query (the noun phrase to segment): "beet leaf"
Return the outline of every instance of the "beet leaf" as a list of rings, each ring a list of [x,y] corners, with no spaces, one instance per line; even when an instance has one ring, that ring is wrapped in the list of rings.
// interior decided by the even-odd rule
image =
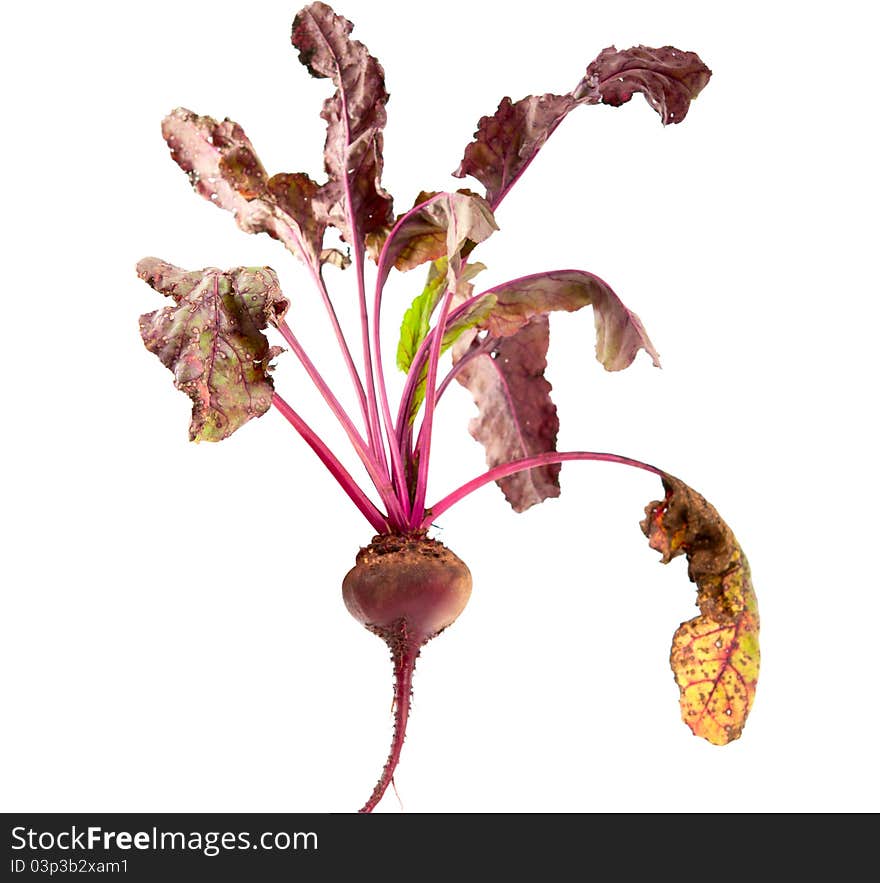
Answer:
[[[228,118],[220,122],[208,116],[200,116],[184,108],[177,108],[163,120],[162,132],[174,160],[187,173],[196,192],[220,207],[232,212],[239,227],[247,233],[265,232],[279,240],[293,253],[314,267],[327,260],[339,265],[346,263],[342,255],[333,250],[322,250],[326,224],[315,216],[312,204],[319,186],[303,173],[268,176],[242,128]]]
[[[612,46],[607,48],[588,66],[584,79],[574,91],[572,96],[587,103],[602,103],[617,107],[629,101],[636,92],[642,92],[649,104],[659,113],[664,124],[681,122],[687,114],[690,104],[708,83],[712,73],[695,53],[682,51],[670,46],[656,49],[640,45],[620,52]]]
[[[464,250],[470,251],[475,245],[485,240],[498,228],[489,205],[482,197],[465,190],[452,193],[421,193],[412,209],[398,218],[379,255],[379,284],[383,284],[392,266],[400,271],[407,271],[426,262],[446,257],[447,269],[459,273],[455,266]]]
[[[470,422],[470,433],[485,447],[487,464],[491,467],[543,453],[555,451],[559,422],[556,408],[550,397],[551,385],[544,377],[549,339],[549,322],[547,316],[539,314],[526,321],[517,334],[498,340],[489,353],[485,352],[480,340],[473,338],[468,349],[457,348],[457,359],[462,365],[455,376],[471,393],[480,414]],[[520,512],[546,499],[559,495],[559,463],[553,463],[531,468],[500,479],[497,483],[514,510]]]
[[[546,141],[572,109],[580,105],[604,103],[617,107],[628,101],[639,90],[660,115],[664,124],[682,122],[691,102],[708,82],[711,72],[695,53],[681,51],[669,46],[658,49],[640,46],[618,52],[613,46],[606,49],[589,65],[583,78],[572,92],[562,95],[549,93],[541,96],[529,96],[516,102],[507,97],[503,98],[494,114],[480,119],[473,141],[466,147],[463,159],[453,174],[460,179],[470,174],[486,187],[486,199],[494,210],[535,157]]]
[[[663,564],[682,553],[687,556],[689,577],[697,586],[697,599],[700,615],[681,625],[674,635],[670,660],[679,687],[682,718],[695,734],[714,744],[722,745],[739,738],[754,701],[760,663],[758,638],[759,616],[748,563],[731,530],[714,509],[702,496],[678,479],[662,475],[666,498],[646,506],[646,516],[641,525],[651,547],[662,553]]]
[[[660,367],[659,359],[637,315],[626,308],[617,296],[603,280],[588,272],[573,270],[559,270],[522,277],[494,287],[475,299],[475,308],[479,303],[479,297],[494,297],[494,305],[478,326],[494,337],[508,337],[516,333],[534,316],[557,311],[574,312],[586,306],[592,306],[597,339],[596,356],[607,370],[614,371],[629,367],[640,349],[644,349],[651,357],[655,366]]]
[[[139,276],[157,291],[173,299],[174,305],[140,316],[140,329],[145,345],[174,375],[174,384],[193,400],[193,409],[190,436],[193,441],[220,441],[250,420],[265,413],[272,403],[273,387],[269,363],[281,350],[271,346],[261,330],[282,320],[289,304],[281,293],[274,271],[268,268],[238,268],[225,272],[212,268],[196,271],[184,271],[156,258],[144,258],[137,266]]]
[[[609,372],[628,367],[642,348],[659,368],[659,358],[638,317],[626,308],[607,284],[589,272],[562,270],[515,279],[488,290],[461,306],[465,317],[468,310],[485,309],[485,317],[474,323],[484,335],[461,340],[454,352],[454,360],[461,365],[454,377],[472,393],[480,415],[471,422],[470,433],[485,447],[489,467],[532,455],[554,451],[559,422],[550,394],[551,387],[544,377],[549,339],[548,313],[555,311],[573,312],[589,305],[593,307],[596,336],[596,357]],[[502,479],[497,483],[514,509],[521,512],[546,498],[559,496],[558,463]]]
[[[392,221],[392,197],[381,187],[383,138],[388,94],[385,89],[383,68],[361,42],[348,39],[354,25],[323,3],[312,3],[297,14],[293,23],[291,41],[299,51],[299,59],[315,78],[330,78],[336,87],[334,94],[325,102],[321,115],[328,125],[325,146],[325,168],[329,178],[314,201],[315,208],[326,221],[336,227],[347,242],[360,245],[366,236],[390,225]]]
[[[445,255],[432,262],[423,291],[415,298],[403,318],[397,353],[397,365],[403,373],[407,373],[430,329],[431,317],[447,287],[447,259]],[[462,332],[486,320],[495,303],[491,295],[485,295],[455,322],[451,318],[444,333],[443,352],[456,340]],[[469,301],[473,287],[470,280],[485,269],[485,265],[477,262],[467,264],[461,272],[456,291],[456,300]]]

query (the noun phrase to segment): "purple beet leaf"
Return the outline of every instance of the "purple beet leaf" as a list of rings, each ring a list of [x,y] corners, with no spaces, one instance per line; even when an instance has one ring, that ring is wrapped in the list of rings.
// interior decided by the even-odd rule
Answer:
[[[481,118],[473,141],[467,147],[459,167],[453,174],[460,178],[470,175],[480,181],[486,188],[486,199],[495,209],[558,125],[577,104],[571,95],[546,94],[541,96],[530,96],[514,103],[509,97],[503,98],[494,115]]]
[[[628,102],[637,91],[643,93],[649,104],[659,113],[664,124],[681,122],[687,114],[690,104],[708,83],[712,73],[695,53],[682,51],[668,45],[658,49],[640,46],[621,51],[612,46],[605,49],[588,67],[584,78],[573,94],[576,100],[591,104],[600,102],[616,107]]]
[[[629,367],[640,348],[647,352],[656,367],[660,367],[659,358],[637,315],[626,308],[609,286],[598,277],[588,272],[576,270],[559,270],[522,277],[494,287],[477,297],[494,297],[494,306],[479,326],[492,337],[506,337],[514,334],[535,315],[558,311],[573,312],[587,306],[592,306],[596,333],[596,357],[608,371],[615,371]]]
[[[628,367],[642,348],[659,368],[659,358],[638,317],[626,308],[606,283],[589,272],[561,270],[514,279],[467,300],[450,318],[457,322],[468,321],[471,311],[482,310],[483,317],[472,323],[483,335],[462,339],[453,351],[456,364],[455,378],[472,393],[480,415],[471,422],[470,432],[485,448],[489,467],[555,450],[558,421],[550,396],[550,385],[543,377],[550,334],[547,314],[556,311],[572,312],[589,305],[593,307],[597,358],[609,372]],[[519,512],[547,498],[559,495],[557,463],[501,479],[498,483],[513,508]]]
[[[472,393],[479,414],[470,422],[470,433],[485,447],[487,465],[492,468],[502,464],[555,450],[559,422],[556,408],[550,397],[551,385],[544,377],[549,339],[549,322],[546,315],[538,314],[525,322],[517,334],[498,340],[488,353],[480,340],[473,339],[468,349],[456,347],[457,362],[461,365],[454,377]],[[559,496],[559,463],[552,463],[524,470],[498,480],[497,484],[514,510],[520,512],[548,498]]]
[[[618,52],[613,46],[606,49],[588,66],[583,79],[570,93],[529,96],[516,102],[507,97],[503,98],[494,114],[480,119],[473,141],[466,147],[463,159],[454,175],[460,178],[471,175],[486,187],[486,198],[494,211],[550,136],[571,110],[580,105],[604,103],[617,107],[629,100],[635,92],[641,91],[661,116],[663,123],[678,123],[685,117],[689,104],[708,82],[711,72],[695,53],[681,51],[668,46],[656,50],[642,45]]]
[[[301,61],[315,78],[330,78],[337,89],[325,102],[321,115],[327,124],[324,158],[328,179],[315,202],[316,209],[350,244],[362,247],[365,237],[391,225],[393,219],[392,198],[380,185],[383,168],[383,129],[386,122],[385,106],[388,99],[382,67],[361,42],[348,39],[354,25],[323,3],[312,3],[297,14],[293,23],[291,39]]]
[[[220,207],[232,212],[239,227],[247,233],[265,232],[279,240],[293,253],[315,268],[325,259],[339,264],[341,256],[331,251],[324,252],[322,243],[326,224],[316,217],[312,204],[319,186],[303,173],[276,175],[269,178],[244,131],[238,124],[228,119],[219,122],[208,116],[200,116],[184,108],[177,108],[162,121],[162,133],[171,151],[172,158],[187,173],[196,192]]]
[[[140,330],[145,345],[173,373],[175,386],[189,396],[193,403],[190,437],[192,441],[221,441],[249,420],[266,412],[272,404],[273,388],[269,363],[281,349],[271,346],[262,332],[268,325],[281,323],[289,304],[281,293],[275,273],[269,268],[239,268],[225,272],[212,268],[196,271],[184,271],[156,258],[144,258],[137,266],[138,275],[158,292],[172,298],[175,304],[140,316]]]
[[[412,208],[397,219],[390,235],[385,238],[378,256],[380,286],[386,280],[392,266],[399,271],[407,271],[427,262],[443,258],[453,262],[460,257],[462,252],[485,240],[498,228],[488,203],[481,197],[469,191],[461,190],[453,193],[421,192]]]

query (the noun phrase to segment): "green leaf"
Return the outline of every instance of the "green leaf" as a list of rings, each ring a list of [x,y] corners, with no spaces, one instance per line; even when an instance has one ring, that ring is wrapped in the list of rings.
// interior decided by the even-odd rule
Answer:
[[[447,259],[443,257],[432,262],[429,268],[427,280],[422,292],[415,298],[403,318],[397,352],[397,364],[401,371],[407,372],[420,345],[427,335],[430,325],[430,317],[445,290]]]
[[[290,304],[282,295],[275,272],[269,268],[240,267],[224,272],[214,268],[188,272],[156,258],[145,258],[137,264],[138,275],[157,291],[173,299],[175,304],[140,316],[140,331],[145,345],[174,375],[174,385],[193,400],[190,439],[194,441],[221,441],[254,417],[262,416],[271,405],[274,388],[269,373],[271,360],[281,350],[270,346],[262,331],[270,323],[278,325]]]
[[[413,301],[403,318],[397,353],[397,366],[404,372],[408,371],[419,348],[426,337],[430,328],[430,318],[446,289],[448,258],[442,257],[432,262],[429,268],[427,280],[422,292]],[[469,298],[472,288],[468,283],[480,272],[486,268],[484,264],[476,262],[464,266],[460,276],[456,297],[458,301]],[[479,317],[470,322],[470,312],[458,333],[487,317],[486,303],[482,303],[475,305],[474,312],[479,312]]]
[[[461,338],[464,332],[476,327],[485,320],[495,306],[495,300],[494,295],[484,295],[474,301],[470,308],[464,312],[454,320],[448,323],[441,344],[441,355]],[[421,366],[418,383],[412,397],[409,418],[411,424],[414,420],[424,400],[426,387],[428,364],[427,359],[423,359]],[[476,268],[483,269],[482,265],[474,264],[467,269]]]

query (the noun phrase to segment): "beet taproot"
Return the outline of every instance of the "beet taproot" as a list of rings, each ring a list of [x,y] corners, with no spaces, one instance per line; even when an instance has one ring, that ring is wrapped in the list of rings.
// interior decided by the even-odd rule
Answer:
[[[344,578],[342,590],[346,607],[355,619],[386,642],[390,650],[394,671],[394,730],[390,752],[378,782],[368,801],[358,812],[368,813],[378,804],[392,780],[404,742],[411,701],[414,668],[422,646],[454,622],[466,606],[471,593],[472,581],[470,572],[465,563],[441,543],[420,533],[409,536],[379,535],[358,553],[355,565]]]

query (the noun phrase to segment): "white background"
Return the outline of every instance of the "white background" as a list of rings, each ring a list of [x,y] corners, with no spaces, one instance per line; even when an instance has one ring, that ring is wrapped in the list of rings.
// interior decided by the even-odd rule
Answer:
[[[606,463],[566,464],[561,497],[517,516],[490,486],[444,515],[434,534],[467,561],[475,578],[472,602],[456,624],[424,650],[416,672],[413,716],[396,783],[379,812],[877,811],[877,435],[877,141],[873,126],[875,31],[864,3],[543,2],[517,14],[508,3],[453,0],[426,8],[350,0],[337,6],[385,68],[389,93],[385,183],[404,209],[420,190],[476,186],[450,177],[481,115],[493,112],[501,96],[570,90],[602,47],[670,44],[699,53],[715,74],[682,126],[664,127],[639,95],[623,108],[587,107],[569,116],[498,212],[499,232],[479,250],[487,286],[528,272],[571,267],[597,272],[640,315],[664,363],[657,371],[643,353],[625,373],[607,374],[595,360],[590,312],[554,319],[548,375],[561,418],[559,448],[613,451],[655,463],[703,492],[735,531],[751,562],[762,618],[763,667],[755,707],[740,741],[720,749],[692,736],[681,720],[667,653],[674,628],[697,612],[683,558],[663,568],[638,529],[644,506],[662,493],[654,476]],[[296,4],[156,1],[150,4],[16,4],[4,22],[3,83],[4,255],[2,773],[4,811],[350,811],[365,801],[381,769],[390,739],[391,668],[384,645],[350,619],[339,598],[341,580],[372,531],[276,411],[219,445],[187,443],[189,403],[138,338],[137,317],[163,303],[133,272],[137,259],[154,254],[186,268],[270,264],[293,302],[290,322],[347,404],[347,380],[306,272],[276,241],[240,233],[231,218],[194,194],[160,138],[159,120],[176,105],[241,122],[269,171],[322,172],[320,106],[331,84],[309,78],[288,41]],[[428,501],[483,471],[483,451],[466,432],[475,408],[457,385],[443,399]],[[337,428],[288,353],[280,358],[276,386],[343,453]],[[417,270],[387,292],[384,331],[392,364],[396,322],[424,276]],[[327,276],[345,322],[356,319],[353,276],[330,269]]]

